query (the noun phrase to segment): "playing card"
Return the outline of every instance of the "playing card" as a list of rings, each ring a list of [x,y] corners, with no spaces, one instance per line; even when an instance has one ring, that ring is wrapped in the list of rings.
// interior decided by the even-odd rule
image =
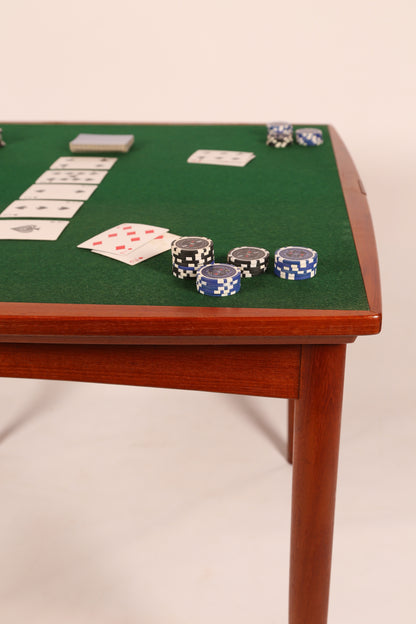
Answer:
[[[44,183],[45,184],[99,184],[104,178],[107,175],[108,171],[87,170],[48,170],[41,175],[36,181],[36,184]]]
[[[69,221],[57,220],[25,220],[20,219],[16,220],[4,220],[0,221],[0,239],[33,240],[56,240],[69,223]]]
[[[86,185],[66,184],[32,184],[20,197],[20,199],[48,199],[87,200],[92,194],[97,187],[98,186],[90,184]]]
[[[162,234],[135,250],[125,255],[121,255],[95,250],[92,252],[98,254],[123,262],[132,266],[142,262],[154,256],[171,249],[171,243],[179,236],[167,232]]]
[[[50,167],[50,169],[56,169],[60,170],[64,169],[77,170],[110,170],[118,159],[114,157],[96,157],[80,156],[78,157],[59,157]]]
[[[80,201],[52,200],[15,200],[0,214],[0,218],[21,217],[56,218],[72,218],[84,202]]]
[[[127,152],[130,148],[134,141],[134,135],[130,134],[126,135],[108,134],[93,134],[81,133],[73,140],[69,144],[71,152],[112,152],[116,151],[123,152]]]
[[[99,234],[78,245],[78,247],[108,252],[119,255],[124,255],[138,248],[168,230],[168,229],[150,225],[131,223],[123,223]]]
[[[255,158],[255,154],[251,152],[244,152],[224,150],[201,150],[201,149],[194,152],[187,160],[188,163],[201,164],[212,164],[230,166],[244,166],[253,159]]]

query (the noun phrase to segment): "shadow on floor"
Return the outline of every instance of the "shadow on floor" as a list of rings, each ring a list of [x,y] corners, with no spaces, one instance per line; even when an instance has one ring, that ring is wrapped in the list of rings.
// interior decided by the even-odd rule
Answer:
[[[58,385],[54,383],[42,383],[38,389],[37,395],[31,396],[20,412],[16,414],[10,422],[0,425],[0,445],[31,421],[43,415],[45,411],[54,405],[57,401],[61,391]]]
[[[255,401],[250,401],[248,397],[237,395],[231,395],[231,400],[236,407],[240,415],[244,418],[255,428],[262,433],[278,452],[286,459],[287,457],[287,440],[283,438],[277,430],[269,421],[266,417],[256,405]],[[277,413],[275,417],[279,417]]]

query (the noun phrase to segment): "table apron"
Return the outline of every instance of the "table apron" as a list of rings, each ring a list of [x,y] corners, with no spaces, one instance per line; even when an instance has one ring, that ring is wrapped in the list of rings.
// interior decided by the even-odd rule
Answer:
[[[282,398],[297,398],[299,394],[301,345],[152,345],[44,344],[4,343],[0,347],[0,376],[12,377],[92,382],[196,390]]]

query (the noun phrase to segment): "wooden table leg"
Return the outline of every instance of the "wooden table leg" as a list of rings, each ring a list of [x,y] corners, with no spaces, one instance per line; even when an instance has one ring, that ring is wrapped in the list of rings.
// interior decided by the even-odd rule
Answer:
[[[336,485],[346,345],[305,345],[302,349],[300,395],[294,405],[292,510],[289,606],[289,624],[323,624],[327,623]]]

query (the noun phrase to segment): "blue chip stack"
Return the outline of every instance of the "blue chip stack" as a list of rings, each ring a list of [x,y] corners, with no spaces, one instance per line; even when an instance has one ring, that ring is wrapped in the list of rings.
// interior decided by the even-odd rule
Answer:
[[[321,130],[316,128],[300,128],[295,131],[296,141],[299,145],[304,146],[319,146],[323,144],[323,134]]]
[[[198,269],[203,266],[214,263],[214,254],[213,241],[205,237],[182,237],[173,241],[171,246],[172,258],[172,274],[179,279],[196,278]]]
[[[304,247],[290,246],[279,248],[275,253],[274,268],[274,272],[279,278],[283,279],[296,281],[309,279],[314,277],[317,273],[318,253],[312,249]]]
[[[286,147],[293,142],[293,127],[291,123],[285,122],[271,122],[267,124],[268,135],[267,133],[266,145],[277,148],[282,148]]]
[[[240,290],[241,284],[241,273],[239,268],[228,264],[214,263],[214,264],[200,268],[197,275],[196,284],[198,292],[204,295],[219,297],[229,296],[235,294]]]

